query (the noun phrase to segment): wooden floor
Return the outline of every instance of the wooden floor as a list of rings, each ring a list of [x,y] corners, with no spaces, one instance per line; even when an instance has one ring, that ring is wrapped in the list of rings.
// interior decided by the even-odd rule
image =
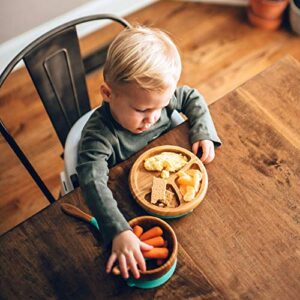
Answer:
[[[290,54],[300,61],[300,38],[292,33],[288,25],[284,25],[282,29],[276,32],[263,31],[250,26],[247,21],[245,8],[174,1],[162,1],[147,7],[127,17],[128,22],[136,22],[161,28],[167,31],[173,37],[179,48],[182,56],[183,68],[180,84],[185,84],[198,88],[204,95],[210,104],[284,56]],[[54,195],[58,198],[60,187],[59,174],[63,167],[63,162],[60,157],[63,150],[47,117],[26,71],[22,69],[12,74],[0,91],[0,116],[6,125]],[[12,152],[0,136],[0,232],[3,233],[42,209],[48,205],[48,203]],[[103,43],[108,41],[120,30],[120,26],[109,26],[81,40],[81,49],[84,54],[89,53]],[[102,76],[100,71],[96,71],[87,77],[89,91],[92,107],[102,102],[98,91]]]

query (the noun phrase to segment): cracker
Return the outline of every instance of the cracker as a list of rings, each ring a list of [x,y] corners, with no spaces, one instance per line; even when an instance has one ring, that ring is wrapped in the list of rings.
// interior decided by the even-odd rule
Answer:
[[[166,190],[165,195],[166,195],[165,199],[166,197],[166,203],[167,207],[171,208],[175,208],[177,205],[175,197],[175,195],[172,191]]]
[[[153,181],[151,195],[151,202],[152,204],[156,204],[158,201],[165,202],[166,183],[166,182],[163,178],[155,177],[153,177]]]

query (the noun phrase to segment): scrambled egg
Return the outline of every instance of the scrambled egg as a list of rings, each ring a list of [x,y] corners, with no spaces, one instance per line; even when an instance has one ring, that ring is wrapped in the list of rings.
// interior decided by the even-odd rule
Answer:
[[[146,170],[151,171],[162,171],[161,176],[164,178],[168,178],[170,172],[175,172],[181,169],[187,162],[187,157],[181,154],[172,152],[163,152],[161,153],[153,156],[146,159],[144,163],[144,166]]]

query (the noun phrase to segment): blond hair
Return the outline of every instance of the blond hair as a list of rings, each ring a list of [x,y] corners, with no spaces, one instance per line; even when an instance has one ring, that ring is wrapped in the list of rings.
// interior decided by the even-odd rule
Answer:
[[[139,26],[134,27],[123,30],[114,40],[111,44],[108,51],[105,65],[104,66],[104,78],[106,82],[112,86],[127,83],[135,83],[145,90],[162,90],[170,83],[170,79],[178,81],[181,71],[181,59],[177,48],[169,36],[165,33],[158,29]]]

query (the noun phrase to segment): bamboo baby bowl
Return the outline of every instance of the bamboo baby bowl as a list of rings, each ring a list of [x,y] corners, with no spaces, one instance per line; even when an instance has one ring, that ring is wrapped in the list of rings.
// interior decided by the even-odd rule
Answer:
[[[129,187],[134,198],[139,205],[150,214],[166,219],[176,218],[181,217],[193,211],[203,200],[206,194],[208,186],[208,176],[205,167],[199,158],[187,149],[176,146],[169,145],[165,145],[152,148],[145,152],[136,160],[131,169],[129,177]],[[200,187],[193,200],[185,202],[176,182],[178,176],[177,172],[173,173],[170,173],[170,177],[166,179],[167,183],[167,189],[172,191],[175,196],[177,205],[174,207],[161,207],[151,203],[151,192],[153,181],[153,177],[160,177],[160,171],[149,171],[145,169],[144,164],[145,159],[166,151],[182,154],[188,158],[187,164],[181,168],[181,171],[186,171],[190,169],[198,169],[202,174],[202,179],[200,183]]]
[[[153,288],[161,285],[165,283],[173,274],[175,270],[177,261],[178,244],[177,239],[175,233],[169,224],[162,220],[158,218],[151,216],[140,216],[129,221],[129,225],[133,228],[135,225],[139,225],[146,231],[151,228],[155,226],[159,226],[163,231],[163,237],[167,242],[167,247],[169,250],[169,256],[163,265],[150,269],[148,269],[144,272],[140,271],[140,278],[138,279],[131,277],[127,279],[127,283],[129,286],[133,286],[141,288]]]

